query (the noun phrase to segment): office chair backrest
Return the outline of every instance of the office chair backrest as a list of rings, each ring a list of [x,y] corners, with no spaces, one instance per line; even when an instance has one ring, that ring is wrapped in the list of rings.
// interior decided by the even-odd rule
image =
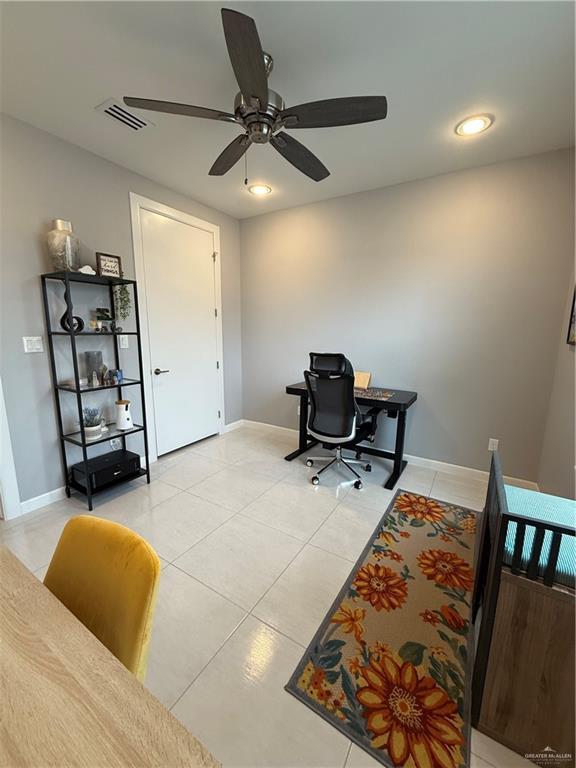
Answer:
[[[351,364],[343,354],[310,353],[310,370],[304,372],[310,405],[308,427],[310,433],[322,437],[343,440],[354,438],[356,429],[356,406],[354,398],[354,372]]]

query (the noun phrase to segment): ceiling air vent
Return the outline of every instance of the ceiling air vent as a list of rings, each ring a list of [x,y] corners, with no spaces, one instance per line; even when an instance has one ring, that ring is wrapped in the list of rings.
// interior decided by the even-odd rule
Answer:
[[[112,98],[96,107],[96,111],[100,112],[119,122],[135,131],[138,131],[154,125],[152,122],[145,120],[141,117],[133,112],[128,110],[121,99]]]

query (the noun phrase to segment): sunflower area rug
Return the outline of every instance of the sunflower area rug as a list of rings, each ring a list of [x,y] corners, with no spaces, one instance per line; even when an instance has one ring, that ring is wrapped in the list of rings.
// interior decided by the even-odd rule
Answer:
[[[469,658],[473,649],[470,621],[476,524],[476,513],[458,506],[403,491],[398,491],[287,685],[289,691],[387,767],[400,768],[461,768],[469,765],[469,699],[470,693]]]

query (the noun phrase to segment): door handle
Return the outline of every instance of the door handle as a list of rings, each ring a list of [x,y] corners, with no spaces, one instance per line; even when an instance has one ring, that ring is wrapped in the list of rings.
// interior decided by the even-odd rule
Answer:
[[[169,369],[164,369],[164,370],[157,368],[154,369],[154,374],[158,376],[159,375],[163,373],[167,373],[170,372]]]

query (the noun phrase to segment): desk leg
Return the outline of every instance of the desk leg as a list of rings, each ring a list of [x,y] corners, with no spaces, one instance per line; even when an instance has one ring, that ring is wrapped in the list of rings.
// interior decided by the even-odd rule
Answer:
[[[291,461],[304,453],[312,447],[318,444],[318,440],[308,440],[307,428],[308,410],[308,399],[307,394],[300,396],[299,436],[299,440],[298,449],[285,457],[285,460]]]
[[[384,487],[388,489],[393,489],[407,464],[403,457],[406,417],[406,411],[400,411],[398,414],[394,458],[393,472],[388,479]]]

